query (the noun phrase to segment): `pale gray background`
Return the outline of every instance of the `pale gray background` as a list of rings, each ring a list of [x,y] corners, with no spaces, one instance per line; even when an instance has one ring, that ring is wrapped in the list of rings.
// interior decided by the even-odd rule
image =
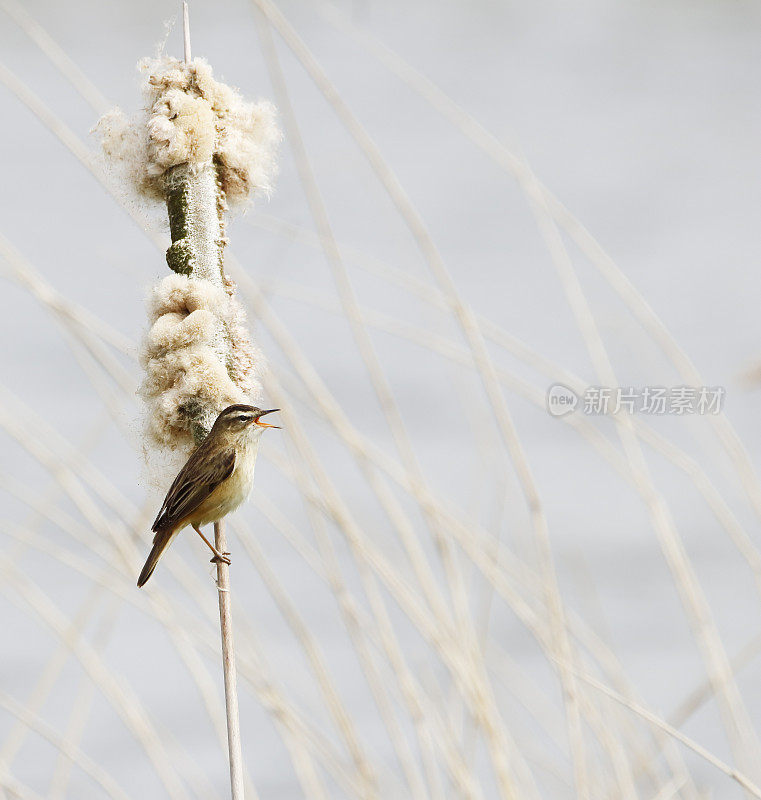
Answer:
[[[756,3],[362,2],[344,9],[438,84],[497,136],[525,155],[536,173],[597,236],[686,349],[710,384],[727,387],[726,411],[758,465],[761,460],[758,391],[741,386],[739,375],[761,358],[761,318],[758,314],[761,192],[759,43],[761,11]],[[464,296],[480,312],[594,384],[594,373],[532,216],[515,182],[351,40],[331,29],[306,2],[279,2],[384,154],[422,215]],[[569,430],[519,398],[508,397],[546,504],[562,586],[567,600],[608,636],[644,699],[666,715],[705,674],[645,511],[627,486]],[[56,288],[136,340],[144,326],[142,299],[149,282],[166,273],[163,258],[75,159],[7,89],[1,87],[0,229]],[[339,239],[424,278],[428,274],[413,242],[363,159],[296,61],[278,41],[297,117]],[[479,463],[456,416],[463,397],[475,415],[486,413],[471,378],[458,387],[449,368],[417,349],[380,334],[375,340],[429,478],[486,520],[499,492],[488,464]],[[0,301],[3,385],[76,445],[82,445],[104,410],[51,318],[13,281],[3,281]],[[139,107],[135,61],[152,52],[176,3],[25,0],[24,4],[109,99],[129,110]],[[109,639],[107,658],[124,675],[223,793],[226,767],[161,630],[133,612],[122,612]],[[694,560],[731,655],[757,634],[761,618],[750,572],[681,474],[653,455],[649,461]],[[286,142],[275,196],[230,226],[233,250],[254,278],[301,283],[334,293],[329,273],[321,254],[251,226],[259,212],[313,227]],[[272,301],[358,428],[393,449],[343,321],[276,295]],[[252,507],[245,514],[326,652],[354,713],[371,742],[377,725],[331,601]],[[219,76],[253,96],[272,97],[249,2],[192,2],[193,53],[209,58]],[[576,259],[623,385],[672,384],[681,382],[591,267]],[[96,116],[12,22],[0,13],[0,56],[80,137],[86,138]],[[118,773],[132,796],[163,797],[141,750],[130,750],[129,737],[96,701],[84,741],[90,753]],[[0,662],[0,683],[24,702],[51,646],[49,637],[4,597],[5,644]],[[262,798],[295,798],[301,795],[267,716],[249,695],[242,706],[248,759]],[[761,531],[704,420],[662,419],[657,428],[684,446],[709,470],[758,545]],[[114,412],[133,433],[129,445],[111,423],[92,453],[95,463],[135,504],[145,503],[133,405]],[[255,624],[275,671],[299,684],[293,645],[254,571],[240,606]],[[19,562],[71,614],[90,591],[80,578],[29,550]],[[361,302],[456,336],[456,330],[374,279],[353,271]],[[51,494],[50,480],[4,436],[0,469]],[[511,616],[496,610],[491,634],[529,668],[536,654]],[[502,534],[520,553],[532,552],[518,491],[511,486]],[[685,731],[728,759],[715,708],[707,707],[690,720]],[[44,715],[56,725],[66,721],[80,676],[74,664],[64,675]],[[13,765],[17,775],[42,792],[50,775],[31,743]],[[739,796],[731,785],[699,760],[688,761],[715,799]],[[761,682],[756,661],[739,675],[752,717],[761,714]],[[277,503],[290,503],[272,468],[260,463],[257,485]],[[29,511],[9,497],[3,521],[30,521]],[[174,545],[204,570],[200,546],[187,540]],[[276,369],[283,358],[263,333],[261,343]],[[353,478],[347,462],[334,462],[349,492]],[[372,511],[357,494],[357,506],[373,526]],[[178,29],[167,46],[179,55]],[[549,783],[547,797],[564,796]],[[11,725],[0,713],[0,734]]]

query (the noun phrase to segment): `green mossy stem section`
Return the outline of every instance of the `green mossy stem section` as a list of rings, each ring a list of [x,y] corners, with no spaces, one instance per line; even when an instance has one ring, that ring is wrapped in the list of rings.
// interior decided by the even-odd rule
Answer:
[[[224,214],[227,207],[219,176],[219,167],[216,160],[200,164],[184,163],[171,168],[166,173],[164,179],[165,196],[172,243],[166,254],[167,265],[175,272],[212,281],[216,285],[224,285]]]
[[[176,168],[172,168],[165,179],[166,201],[172,242],[176,242],[187,237],[189,232],[187,216],[190,194],[188,181],[179,176]],[[180,179],[172,179],[176,177]]]
[[[166,252],[166,258],[168,266],[176,273],[184,275],[191,275],[195,264],[192,248],[188,239],[182,238],[172,243]]]
[[[166,252],[166,260],[170,269],[179,274],[196,277],[200,280],[208,280],[220,287],[226,287],[226,278],[224,270],[224,216],[227,206],[219,177],[219,166],[216,157],[213,162],[200,165],[180,164],[168,170],[164,178],[165,196],[172,243]],[[188,421],[188,428],[196,445],[200,444],[209,432],[200,402],[189,404],[181,410]],[[226,358],[226,367],[232,378],[231,370],[232,358]]]

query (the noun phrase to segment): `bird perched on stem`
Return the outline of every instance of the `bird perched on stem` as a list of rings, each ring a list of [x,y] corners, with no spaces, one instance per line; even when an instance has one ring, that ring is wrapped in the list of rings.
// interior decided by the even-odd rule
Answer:
[[[253,406],[240,404],[227,407],[219,415],[209,433],[180,471],[169,490],[152,528],[155,533],[152,549],[138,579],[137,586],[142,587],[151,576],[162,554],[181,530],[190,524],[214,553],[213,562],[220,560],[230,564],[229,553],[220,553],[199,529],[204,525],[218,521],[237,508],[247,497],[251,489],[258,446],[263,429],[280,427],[260,421],[262,417],[280,409],[262,410]]]

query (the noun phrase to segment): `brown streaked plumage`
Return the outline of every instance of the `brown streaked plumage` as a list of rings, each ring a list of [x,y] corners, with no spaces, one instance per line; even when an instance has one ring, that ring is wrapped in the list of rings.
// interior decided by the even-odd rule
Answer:
[[[151,528],[155,533],[152,549],[138,579],[137,586],[142,587],[151,576],[161,556],[177,534],[188,525],[192,526],[214,553],[213,561],[220,559],[229,563],[229,554],[219,553],[200,530],[202,526],[219,520],[238,507],[245,499],[250,491],[260,436],[265,427],[278,427],[260,421],[261,417],[280,409],[262,410],[250,405],[234,405],[226,408],[219,415],[207,437],[192,454],[175,479]]]

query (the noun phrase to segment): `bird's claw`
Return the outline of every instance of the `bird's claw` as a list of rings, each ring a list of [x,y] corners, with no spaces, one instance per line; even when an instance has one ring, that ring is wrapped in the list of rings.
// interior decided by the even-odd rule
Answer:
[[[231,562],[230,555],[229,551],[216,555],[210,559],[210,563],[225,563],[230,566]]]

